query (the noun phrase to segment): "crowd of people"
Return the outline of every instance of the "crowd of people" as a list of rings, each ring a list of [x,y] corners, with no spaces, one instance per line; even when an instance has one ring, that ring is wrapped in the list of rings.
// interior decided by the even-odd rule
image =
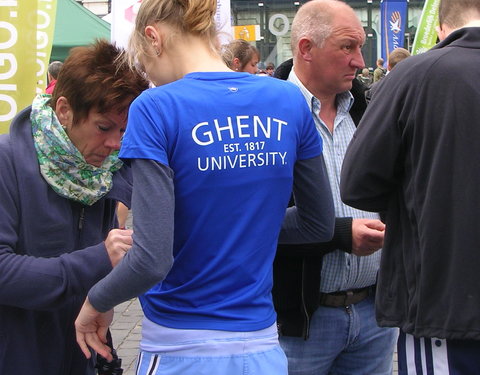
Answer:
[[[437,46],[412,58],[407,49],[397,48],[370,73],[361,54],[366,32],[351,6],[339,0],[312,0],[299,7],[291,26],[292,58],[275,67],[272,62],[259,69],[260,52],[247,41],[235,40],[219,49],[215,22],[216,0],[142,0],[127,51],[103,40],[72,50],[66,60],[49,65],[49,88],[13,119],[9,132],[0,138],[0,375],[105,375],[121,373],[109,330],[115,305],[139,296],[144,314],[136,375],[343,375],[387,375],[393,372],[393,353],[397,349],[399,374],[471,375],[480,373],[480,295],[475,283],[480,260],[475,251],[480,235],[476,224],[478,167],[476,140],[479,90],[475,84],[480,60],[480,3],[476,0],[440,0]],[[133,229],[124,225],[128,211],[133,215]]]

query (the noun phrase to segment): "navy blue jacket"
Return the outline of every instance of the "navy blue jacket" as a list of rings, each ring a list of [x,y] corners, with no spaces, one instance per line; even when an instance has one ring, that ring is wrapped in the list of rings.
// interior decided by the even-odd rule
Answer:
[[[9,134],[0,135],[0,374],[31,375],[94,375],[93,361],[86,361],[75,340],[74,321],[90,287],[112,270],[112,266],[103,242],[109,232],[116,224],[115,207],[117,199],[130,206],[131,186],[130,170],[125,167],[115,174],[112,190],[103,198],[91,206],[84,206],[64,198],[54,192],[41,175],[33,143],[29,107],[18,114],[12,122]]]

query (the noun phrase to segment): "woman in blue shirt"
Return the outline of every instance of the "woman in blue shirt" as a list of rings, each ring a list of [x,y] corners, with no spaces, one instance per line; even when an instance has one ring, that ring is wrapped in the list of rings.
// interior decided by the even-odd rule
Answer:
[[[219,53],[215,23],[216,0],[144,0],[138,12],[129,50],[131,66],[142,70],[157,87],[148,90],[132,103],[120,157],[132,166],[134,184],[132,201],[134,220],[133,246],[116,269],[92,288],[76,323],[77,339],[86,356],[90,355],[87,345],[108,358],[108,348],[102,343],[115,305],[139,295],[144,314],[138,374],[287,374],[286,358],[278,344],[276,317],[271,298],[272,267],[277,241],[292,242],[326,241],[332,237],[334,219],[332,200],[321,154],[322,146],[308,108],[299,90],[290,83],[232,71],[224,63]],[[293,186],[297,205],[285,213]],[[277,104],[267,108],[263,101]]]

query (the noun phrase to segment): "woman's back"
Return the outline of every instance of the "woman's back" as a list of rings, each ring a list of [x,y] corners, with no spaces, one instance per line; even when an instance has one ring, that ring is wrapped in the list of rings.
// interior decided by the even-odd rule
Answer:
[[[320,153],[319,142],[307,107],[298,89],[289,83],[278,80],[273,82],[245,73],[222,72],[190,73],[180,80],[144,93],[132,105],[126,139],[123,145],[122,156],[129,157],[130,153],[159,162],[173,169],[175,189],[175,211],[174,266],[164,281],[145,295],[146,316],[160,324],[178,328],[241,330],[256,330],[274,322],[275,318],[270,296],[271,282],[271,269],[280,227],[291,192],[293,179],[293,169],[297,158],[304,159],[316,156]],[[264,100],[277,103],[273,106],[262,105]]]

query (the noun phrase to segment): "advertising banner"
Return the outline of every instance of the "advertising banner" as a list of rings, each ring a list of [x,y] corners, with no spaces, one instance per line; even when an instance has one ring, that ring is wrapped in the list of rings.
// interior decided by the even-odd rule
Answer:
[[[420,54],[426,51],[435,45],[437,40],[437,34],[435,29],[438,24],[438,12],[440,0],[426,0],[423,9],[412,47],[412,55]]]
[[[53,31],[55,23],[56,0],[33,0],[29,1],[11,0],[0,0],[0,133],[7,133],[11,121],[16,114],[25,107],[31,104],[33,99],[37,92],[42,92],[46,86],[46,74],[51,51]]]
[[[242,25],[240,26],[233,26],[233,33],[234,39],[242,39],[248,41],[255,41],[260,40],[260,25]]]
[[[382,0],[380,5],[381,21],[381,55],[386,64],[389,54],[395,49],[404,46],[404,39],[407,14],[407,0]]]

